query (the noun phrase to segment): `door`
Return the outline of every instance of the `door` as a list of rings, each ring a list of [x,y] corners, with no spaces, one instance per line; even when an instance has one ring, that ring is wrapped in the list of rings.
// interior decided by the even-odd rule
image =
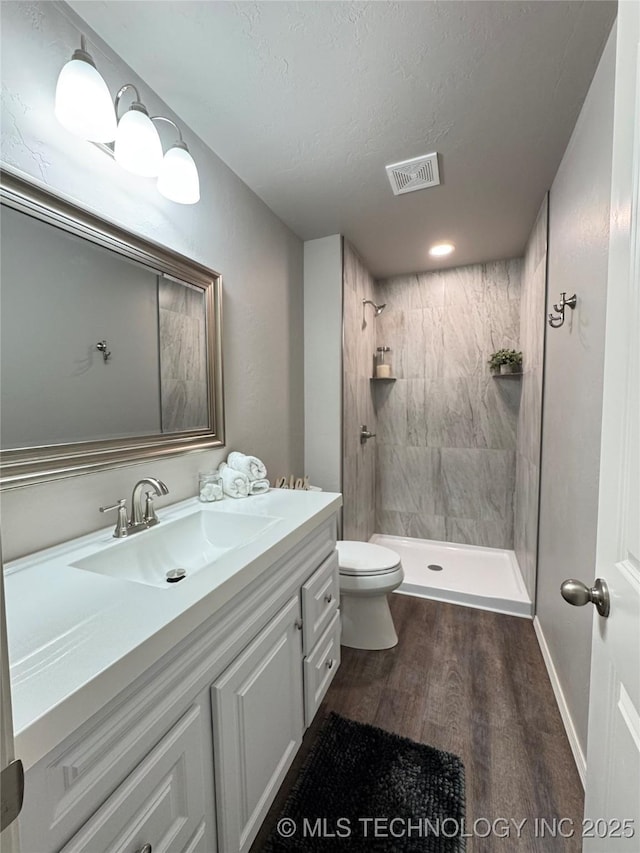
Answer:
[[[2,774],[0,785],[3,830],[0,835],[0,848],[7,853],[19,853],[17,822],[13,819],[17,809],[15,785],[21,775],[21,766],[14,763],[13,727],[12,716],[9,666],[7,650],[7,635],[4,598],[4,579],[1,548],[0,544],[0,770]]]
[[[609,587],[610,615],[605,619],[594,610],[583,853],[603,853],[640,850],[640,396],[640,235],[639,231],[640,71],[640,3],[620,2],[618,11],[613,156],[611,223],[607,302],[604,389],[596,573]]]
[[[215,776],[224,782],[216,786],[219,846],[226,853],[243,853],[248,850],[302,742],[303,725],[302,653],[299,594],[295,594],[212,686]]]

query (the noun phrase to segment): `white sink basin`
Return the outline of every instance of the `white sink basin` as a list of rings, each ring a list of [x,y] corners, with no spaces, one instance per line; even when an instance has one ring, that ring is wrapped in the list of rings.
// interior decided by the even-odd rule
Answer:
[[[217,511],[197,510],[188,515],[173,521],[161,522],[155,527],[135,534],[91,555],[72,563],[72,567],[111,577],[162,588],[173,588],[176,584],[167,582],[167,573],[180,569],[187,573],[181,584],[192,575],[212,565],[227,553],[247,544],[283,519],[270,516]]]

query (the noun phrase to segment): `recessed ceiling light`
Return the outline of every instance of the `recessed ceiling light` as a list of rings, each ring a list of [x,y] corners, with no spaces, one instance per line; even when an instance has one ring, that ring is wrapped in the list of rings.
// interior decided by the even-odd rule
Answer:
[[[429,249],[429,255],[437,257],[445,256],[451,254],[455,250],[455,246],[451,243],[447,242],[435,244]]]

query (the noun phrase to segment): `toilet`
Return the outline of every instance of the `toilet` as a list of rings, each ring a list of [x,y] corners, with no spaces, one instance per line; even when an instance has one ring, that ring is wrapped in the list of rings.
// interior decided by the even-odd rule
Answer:
[[[371,543],[347,540],[337,542],[342,618],[342,645],[352,648],[374,650],[388,649],[396,645],[398,640],[386,595],[401,585],[404,573],[399,555],[391,549]]]

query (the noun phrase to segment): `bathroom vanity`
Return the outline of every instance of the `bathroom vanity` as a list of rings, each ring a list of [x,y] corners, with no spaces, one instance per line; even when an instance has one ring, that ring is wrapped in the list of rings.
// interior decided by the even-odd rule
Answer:
[[[160,511],[161,524],[128,540],[113,540],[111,528],[8,565],[6,579],[16,750],[26,766],[25,805],[19,821],[24,853],[142,853],[164,850],[173,853],[235,853],[248,850],[338,667],[340,659],[339,583],[336,550],[336,516],[342,496],[326,493],[273,490],[264,495],[206,506],[192,499]],[[165,584],[153,567],[179,558],[188,574],[180,583]],[[195,545],[185,551],[185,538]]]

